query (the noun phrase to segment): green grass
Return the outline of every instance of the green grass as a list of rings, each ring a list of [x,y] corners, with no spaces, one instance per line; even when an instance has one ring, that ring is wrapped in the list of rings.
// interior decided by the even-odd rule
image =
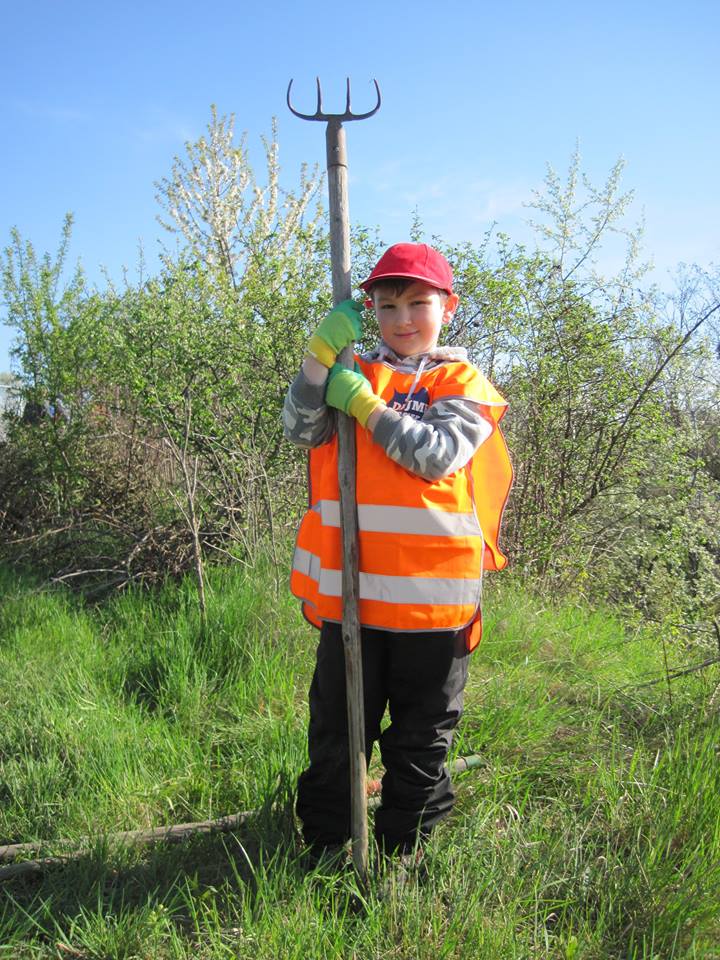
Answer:
[[[358,892],[351,874],[332,876],[305,867],[292,811],[294,782],[305,758],[306,693],[312,669],[315,637],[286,591],[276,592],[269,569],[211,571],[208,631],[201,633],[191,582],[150,594],[129,593],[95,609],[64,593],[50,592],[6,570],[0,572],[0,842],[42,841],[44,854],[62,852],[61,839],[86,843],[81,859],[0,884],[0,958],[326,958],[499,958],[558,958],[562,960],[720,958],[720,777],[717,718],[707,706],[718,680],[717,667],[649,687],[640,684],[663,674],[663,648],[657,632],[628,629],[610,613],[570,603],[550,605],[505,576],[495,577],[486,596],[485,639],[473,659],[456,754],[480,754],[484,766],[457,778],[457,810],[435,833],[428,853],[429,879],[379,897],[379,885]],[[115,831],[211,818],[243,810],[258,811],[238,834],[197,837],[181,844],[128,849],[108,836]],[[705,653],[673,645],[669,652],[671,667],[701,660]]]

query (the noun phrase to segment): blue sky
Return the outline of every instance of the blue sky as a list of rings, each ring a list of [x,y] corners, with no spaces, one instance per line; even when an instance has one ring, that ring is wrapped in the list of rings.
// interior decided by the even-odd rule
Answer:
[[[348,127],[351,217],[379,229],[389,243],[405,238],[416,206],[428,230],[450,241],[479,240],[493,222],[514,239],[528,240],[526,203],[542,184],[547,162],[564,172],[577,142],[586,172],[600,182],[620,155],[626,159],[624,185],[635,190],[634,217],[646,217],[646,252],[653,256],[660,281],[681,261],[706,265],[720,258],[720,222],[717,40],[720,35],[720,5],[715,0],[598,2],[466,0],[346,3],[236,2],[88,2],[29,0],[0,6],[0,130],[0,245],[5,246],[13,225],[41,251],[56,248],[65,211],[75,215],[71,260],[80,259],[91,281],[102,285],[102,266],[114,277],[136,266],[140,241],[152,267],[163,232],[156,221],[155,182],[169,173],[173,157],[204,131],[214,102],[222,113],[235,112],[237,131],[247,130],[255,159],[261,163],[260,135],[269,132],[272,116],[279,118],[280,155],[287,184],[294,184],[301,161],[324,161],[323,127],[290,117],[283,101],[288,80],[294,76],[299,103],[314,106],[314,75],[320,74],[328,109],[341,109],[345,75],[352,78],[356,110],[373,101],[372,77],[380,82],[384,104],[376,118]],[[9,331],[0,325],[0,370],[8,369]]]

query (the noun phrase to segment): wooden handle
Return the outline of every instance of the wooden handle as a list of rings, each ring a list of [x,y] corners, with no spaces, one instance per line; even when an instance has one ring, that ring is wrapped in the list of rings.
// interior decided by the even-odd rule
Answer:
[[[359,615],[358,531],[356,497],[356,451],[354,418],[338,413],[338,467],[343,555],[342,597],[343,601],[342,635],[344,648],[347,695],[351,794],[351,822],[353,861],[357,875],[362,882],[367,880],[368,849],[367,800],[366,786],[367,768],[364,745],[364,702]],[[349,213],[348,204],[346,139],[342,123],[332,120],[327,123],[326,135],[333,301],[334,305],[351,297]],[[339,359],[346,367],[353,368],[353,352],[350,346],[342,351]]]

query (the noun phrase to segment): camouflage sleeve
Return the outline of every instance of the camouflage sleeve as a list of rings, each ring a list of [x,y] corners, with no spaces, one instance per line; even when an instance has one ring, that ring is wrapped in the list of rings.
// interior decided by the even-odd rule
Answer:
[[[480,405],[467,399],[452,398],[438,401],[427,409],[421,420],[388,408],[380,417],[373,431],[373,440],[383,447],[388,457],[409,471],[429,481],[440,479],[463,467],[492,432],[492,424],[482,416]]]
[[[336,430],[336,412],[325,404],[325,384],[317,385],[310,383],[301,369],[289,388],[284,401],[282,416],[284,434],[287,439],[298,446],[306,448],[316,447],[330,440]]]

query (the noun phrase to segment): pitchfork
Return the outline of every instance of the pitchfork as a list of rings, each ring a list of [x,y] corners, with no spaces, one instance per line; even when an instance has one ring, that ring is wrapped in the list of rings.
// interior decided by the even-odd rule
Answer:
[[[342,632],[345,660],[350,761],[352,849],[354,866],[359,879],[364,883],[367,879],[368,839],[366,784],[367,767],[364,744],[365,735],[362,667],[359,617],[358,528],[355,483],[356,459],[354,418],[340,413],[338,424],[339,455],[338,465],[343,553],[343,570],[342,587],[343,609]],[[303,114],[294,109],[290,99],[292,79],[287,88],[287,106],[293,114],[304,120],[326,121],[326,144],[329,202],[333,304],[351,298],[350,247],[347,178],[347,158],[344,122],[369,118],[379,110],[381,103],[380,89],[375,79],[377,103],[369,112],[355,114],[351,111],[349,78],[347,79],[345,112],[337,114],[325,113],[322,106],[322,90],[317,78],[317,106],[314,114]],[[338,358],[346,367],[353,368],[353,347],[347,346]]]

